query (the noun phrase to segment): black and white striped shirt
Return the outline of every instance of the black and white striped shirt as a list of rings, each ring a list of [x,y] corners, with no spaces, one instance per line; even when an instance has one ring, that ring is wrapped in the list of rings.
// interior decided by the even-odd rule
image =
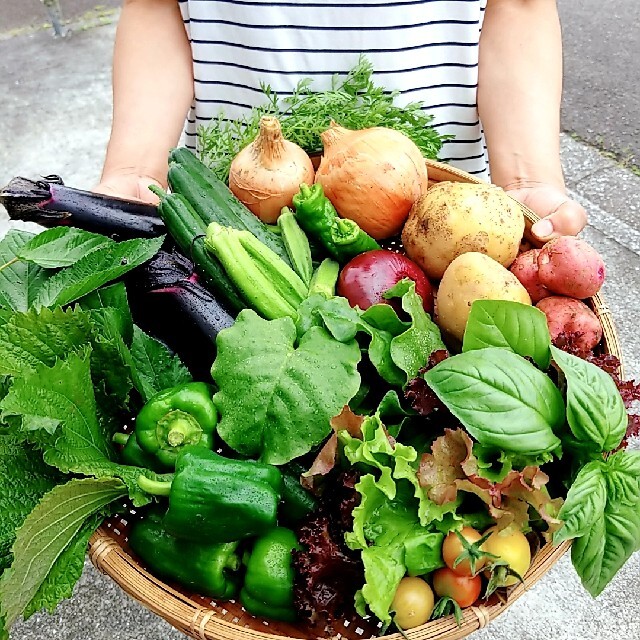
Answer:
[[[363,0],[350,2],[286,0],[181,0],[180,6],[191,43],[194,67],[195,101],[186,125],[186,144],[195,149],[197,127],[223,111],[226,117],[235,118],[245,114],[251,107],[265,101],[259,85],[264,82],[280,95],[289,95],[301,78],[313,78],[312,89],[319,91],[327,89],[335,73],[344,74],[356,64],[362,53],[372,62],[375,83],[400,92],[398,103],[422,101],[425,111],[434,116],[434,125],[440,133],[455,135],[442,148],[440,159],[488,180],[488,159],[476,103],[479,37],[487,0]]]

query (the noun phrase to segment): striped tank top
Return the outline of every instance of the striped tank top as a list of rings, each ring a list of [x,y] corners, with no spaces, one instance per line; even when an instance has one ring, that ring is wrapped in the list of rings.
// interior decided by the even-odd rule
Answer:
[[[362,53],[373,64],[373,83],[398,92],[397,104],[420,101],[425,111],[434,116],[433,126],[441,133],[455,136],[443,145],[439,159],[488,180],[488,161],[485,143],[476,103],[479,37],[487,0],[364,0],[347,2],[287,0],[181,0],[180,7],[191,44],[194,70],[195,98],[186,125],[186,145],[195,150],[197,128],[222,111],[227,118],[236,118],[246,114],[254,105],[265,103],[260,86],[265,83],[281,96],[289,95],[301,78],[312,78],[312,90],[321,91],[330,88],[333,74],[344,75],[355,65]]]

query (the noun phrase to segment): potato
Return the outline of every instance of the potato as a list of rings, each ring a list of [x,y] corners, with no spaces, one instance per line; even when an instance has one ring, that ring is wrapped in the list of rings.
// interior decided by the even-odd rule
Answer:
[[[580,299],[588,298],[596,294],[602,286],[605,276],[605,267],[603,259],[597,251],[586,242],[573,236],[562,236],[546,243],[541,250],[538,259],[538,269],[540,282],[554,293]]]
[[[479,299],[509,300],[531,305],[531,299],[525,288],[512,273],[496,261],[483,253],[475,252],[467,252],[454,259],[444,273],[438,291],[436,305],[437,323],[444,332],[458,340],[462,340],[472,303]]]
[[[487,255],[508,268],[517,256],[525,225],[524,215],[518,204],[499,187],[488,184],[475,184],[448,182],[441,182],[428,189],[426,193],[416,201],[410,212],[402,233],[402,239],[407,255],[415,262],[433,279],[440,279],[451,262],[458,256],[467,252],[479,252]]]
[[[540,283],[538,269],[538,256],[541,250],[539,249],[530,249],[530,250],[520,253],[510,267],[510,271],[514,274],[527,290],[533,303],[535,303],[544,298],[553,294],[544,286]]]
[[[602,326],[598,318],[592,310],[583,302],[574,298],[563,296],[550,296],[538,302],[536,307],[545,313],[551,337],[552,343],[558,347],[569,345],[580,351],[588,352],[600,342],[603,334]]]

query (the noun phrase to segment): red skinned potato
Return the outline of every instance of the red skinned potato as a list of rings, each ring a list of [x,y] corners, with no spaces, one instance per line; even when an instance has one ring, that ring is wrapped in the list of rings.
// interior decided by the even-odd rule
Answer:
[[[573,236],[562,236],[546,243],[542,248],[538,257],[538,272],[540,282],[553,293],[580,299],[588,298],[596,294],[602,286],[605,276],[605,267],[603,259],[597,251],[586,242]]]
[[[424,310],[430,314],[433,310],[433,293],[431,285],[423,271],[406,256],[382,249],[363,253],[355,257],[346,264],[342,270],[337,285],[337,293],[347,299],[352,307],[356,306],[364,310],[377,303],[391,303],[393,307],[396,300],[386,300],[382,295],[403,278],[414,280],[416,287],[416,292],[422,297]]]
[[[520,254],[511,265],[510,270],[518,279],[528,292],[534,304],[553,293],[541,283],[539,278],[538,259],[541,249],[531,249]]]
[[[551,337],[552,343],[560,347],[562,342],[570,341],[577,350],[587,352],[594,348],[601,340],[603,333],[602,325],[593,311],[583,302],[574,298],[562,296],[550,296],[539,301],[536,307],[545,313]]]

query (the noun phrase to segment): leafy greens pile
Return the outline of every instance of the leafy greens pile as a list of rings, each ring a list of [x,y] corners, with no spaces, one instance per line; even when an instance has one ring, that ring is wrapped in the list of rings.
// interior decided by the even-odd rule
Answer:
[[[623,398],[610,374],[593,363],[553,347],[543,315],[531,306],[501,301],[479,301],[473,304],[461,354],[448,357],[434,353],[429,364],[404,386],[406,397],[417,410],[396,411],[394,416],[386,415],[391,395],[387,393],[378,409],[364,416],[345,416],[334,422],[339,446],[314,469],[346,466],[361,473],[355,488],[361,500],[353,510],[353,526],[344,538],[349,549],[361,552],[365,582],[354,597],[359,614],[374,613],[386,626],[392,621],[392,597],[403,575],[424,575],[442,566],[440,547],[445,533],[469,525],[483,530],[495,523],[500,530],[512,526],[526,533],[534,528],[556,544],[573,539],[572,561],[586,589],[596,597],[634,551],[640,549],[640,451],[619,450],[629,423]],[[431,431],[415,439],[415,424]],[[360,430],[339,428],[355,421]]]
[[[139,507],[150,501],[135,482],[141,472],[155,479],[153,472],[119,464],[110,437],[152,395],[163,388],[192,379],[188,371],[166,347],[133,325],[124,283],[109,284],[152,257],[159,250],[164,238],[132,240],[118,243],[101,235],[60,227],[36,235],[12,229],[0,242],[0,329],[0,572],[0,638],[8,638],[8,629],[21,614],[27,617],[41,609],[53,610],[60,600],[69,597],[82,572],[88,539],[105,517],[122,508],[126,498]]]

